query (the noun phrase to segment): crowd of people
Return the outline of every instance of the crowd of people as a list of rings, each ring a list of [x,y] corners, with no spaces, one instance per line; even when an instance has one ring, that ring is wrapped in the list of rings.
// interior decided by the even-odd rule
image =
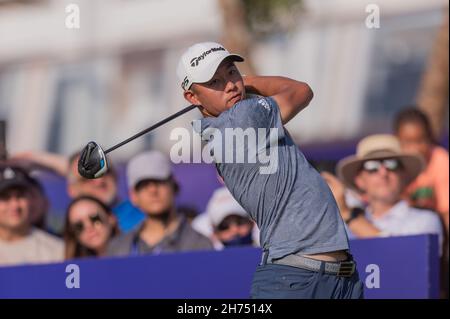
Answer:
[[[222,249],[230,246],[249,245],[258,242],[254,223],[225,187],[216,191],[209,204],[207,212],[194,218],[185,212],[183,207],[176,207],[175,200],[180,190],[170,161],[167,156],[157,151],[146,151],[132,158],[127,165],[128,199],[121,200],[118,195],[118,178],[116,170],[111,164],[107,174],[97,179],[86,179],[79,175],[77,168],[79,152],[69,157],[66,164],[62,165],[62,158],[53,154],[35,153],[21,154],[1,164],[0,169],[0,266],[57,262],[76,258],[154,254],[185,251]],[[46,216],[49,209],[49,202],[43,187],[30,171],[30,161],[34,161],[39,169],[45,167],[65,176],[67,183],[67,193],[70,199],[65,212],[65,221],[63,230],[59,233],[52,229],[47,229]]]
[[[175,204],[179,186],[169,158],[157,151],[146,151],[135,156],[127,163],[126,176],[128,184],[128,198],[122,200],[118,195],[118,176],[113,166],[106,175],[97,179],[85,179],[78,174],[77,165],[80,154],[76,153],[68,159],[45,153],[25,153],[14,156],[0,165],[0,266],[56,262],[74,258],[155,254],[195,250],[225,249],[232,246],[259,245],[258,228],[244,210],[225,187],[216,190],[210,199],[205,212],[192,219],[181,213],[182,209]],[[443,265],[443,279],[448,273],[449,197],[449,158],[447,150],[438,145],[433,135],[430,124],[425,114],[416,108],[406,108],[395,117],[393,128],[394,135],[382,134],[367,136],[358,143],[355,154],[338,161],[335,174],[321,172],[334,195],[350,238],[434,234],[438,235]],[[33,163],[33,167],[51,169],[67,178],[67,193],[71,199],[67,206],[63,233],[55,233],[46,229],[45,219],[50,206],[43,187],[24,162]]]

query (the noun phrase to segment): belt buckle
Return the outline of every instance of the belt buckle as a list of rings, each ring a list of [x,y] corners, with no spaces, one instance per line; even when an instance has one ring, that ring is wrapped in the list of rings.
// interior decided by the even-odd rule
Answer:
[[[337,276],[340,277],[351,277],[355,271],[356,265],[353,261],[347,261],[345,262],[341,262],[339,266],[339,271],[338,269]]]

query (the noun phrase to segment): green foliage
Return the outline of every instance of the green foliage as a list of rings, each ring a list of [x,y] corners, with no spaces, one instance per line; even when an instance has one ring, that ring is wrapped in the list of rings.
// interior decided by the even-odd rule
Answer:
[[[302,9],[302,0],[241,0],[244,6],[246,13],[246,21],[250,30],[255,36],[259,37],[282,32],[287,32],[294,28],[298,21],[299,14]]]

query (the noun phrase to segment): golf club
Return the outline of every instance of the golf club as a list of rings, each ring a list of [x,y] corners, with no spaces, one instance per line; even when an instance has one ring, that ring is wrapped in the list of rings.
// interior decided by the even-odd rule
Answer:
[[[166,118],[146,129],[117,144],[104,151],[99,144],[93,141],[89,142],[82,150],[78,164],[78,171],[81,176],[90,179],[98,178],[104,175],[108,170],[108,163],[106,155],[107,154],[141,136],[153,130],[191,110],[197,107],[196,105],[191,105]]]

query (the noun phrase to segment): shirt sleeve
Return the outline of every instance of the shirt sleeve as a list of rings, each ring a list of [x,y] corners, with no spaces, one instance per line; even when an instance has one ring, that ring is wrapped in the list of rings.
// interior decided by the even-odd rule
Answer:
[[[278,143],[286,137],[286,133],[282,124],[280,112],[276,101],[270,97],[259,97],[251,98],[244,100],[236,104],[230,111],[228,117],[228,127],[241,128],[242,130],[253,129],[258,137],[258,141],[265,141],[258,146],[258,153],[268,148],[278,145]]]
[[[244,129],[249,128],[256,128],[254,129],[262,128],[267,129],[276,128],[283,129],[279,108],[275,100],[270,97],[254,97],[241,101],[234,106],[229,115],[229,121],[235,124],[236,127],[240,127]]]

